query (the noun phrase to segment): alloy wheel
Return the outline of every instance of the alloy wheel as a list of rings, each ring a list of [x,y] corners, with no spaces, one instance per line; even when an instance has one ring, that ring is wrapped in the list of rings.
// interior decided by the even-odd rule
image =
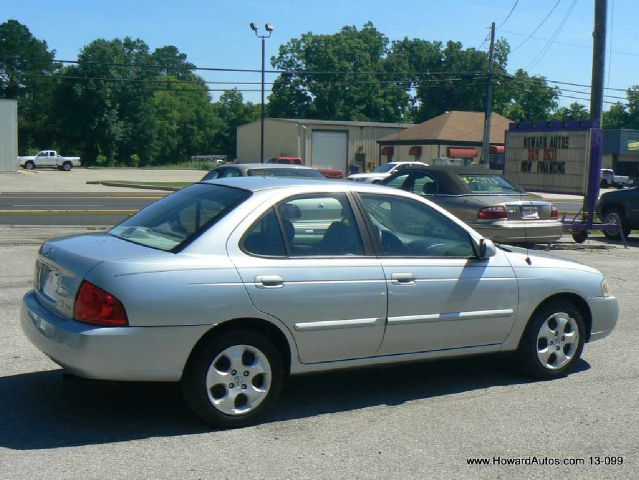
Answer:
[[[558,370],[565,366],[572,360],[576,353],[579,345],[579,329],[576,320],[563,312],[559,312],[550,316],[542,323],[537,335],[537,357],[543,367],[550,370]]]
[[[245,414],[255,409],[266,397],[270,388],[272,375],[271,366],[265,354],[254,346],[246,345],[234,345],[225,349],[217,355],[209,367],[206,377],[206,387],[209,400],[216,409],[225,414],[235,416]]]

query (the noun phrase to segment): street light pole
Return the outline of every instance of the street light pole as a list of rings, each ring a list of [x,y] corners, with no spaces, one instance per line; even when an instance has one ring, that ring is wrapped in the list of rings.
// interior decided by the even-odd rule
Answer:
[[[273,25],[269,23],[264,24],[267,34],[259,34],[259,28],[256,23],[250,23],[250,27],[254,32],[257,37],[261,39],[261,113],[260,136],[260,163],[264,163],[264,142],[265,134],[264,136],[265,126],[265,39],[270,38],[273,30]]]

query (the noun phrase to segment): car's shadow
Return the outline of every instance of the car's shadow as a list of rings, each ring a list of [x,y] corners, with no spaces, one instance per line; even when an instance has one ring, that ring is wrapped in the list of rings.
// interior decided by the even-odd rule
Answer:
[[[195,418],[183,401],[176,384],[148,383],[115,384],[108,382],[93,382],[71,383],[63,382],[61,370],[55,370],[0,377],[0,447],[21,450],[34,450],[118,442],[154,437],[165,437],[207,432],[210,428]],[[391,366],[383,368],[370,368],[294,377],[287,381],[278,405],[266,421],[280,421],[383,405],[393,406],[411,401],[504,385],[531,382],[505,366],[509,361],[501,355]],[[581,359],[576,371],[589,369],[588,363]]]

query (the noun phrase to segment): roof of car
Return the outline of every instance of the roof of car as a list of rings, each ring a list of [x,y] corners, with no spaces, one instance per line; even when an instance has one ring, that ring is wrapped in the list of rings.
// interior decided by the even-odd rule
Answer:
[[[232,167],[246,170],[259,168],[260,169],[308,169],[312,170],[313,168],[306,166],[290,164],[261,163],[228,163],[215,168]]]
[[[440,193],[457,195],[461,194],[474,195],[477,193],[471,191],[465,183],[461,181],[459,175],[494,175],[503,176],[501,171],[487,169],[479,166],[471,167],[441,166],[427,166],[423,167],[404,169],[383,180],[382,183],[385,184],[391,181],[398,176],[408,174],[412,172],[429,173],[437,180]]]
[[[205,183],[221,185],[243,189],[255,192],[269,189],[291,187],[302,187],[304,186],[315,187],[323,185],[333,188],[342,186],[344,191],[348,191],[355,187],[364,186],[352,181],[342,180],[326,180],[303,177],[271,177],[247,176],[245,177],[229,177],[218,179],[207,180],[199,183]],[[371,184],[365,184],[365,186],[374,186]],[[381,186],[373,185],[376,187],[382,188]]]

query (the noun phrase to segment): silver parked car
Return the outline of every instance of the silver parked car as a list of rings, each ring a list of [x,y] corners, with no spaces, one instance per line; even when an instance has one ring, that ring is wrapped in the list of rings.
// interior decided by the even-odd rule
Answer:
[[[434,203],[403,191],[365,183],[246,177],[196,183],[158,201],[105,233],[94,233],[49,240],[39,249],[33,290],[24,295],[21,324],[30,341],[71,374],[95,379],[180,382],[186,401],[199,416],[217,426],[232,427],[253,423],[274,404],[286,376],[327,370],[493,352],[516,351],[522,367],[535,378],[554,378],[572,371],[585,343],[606,337],[617,323],[618,307],[602,274],[593,268],[521,250],[499,248]]]
[[[405,190],[425,197],[443,207],[468,224],[481,234],[494,241],[508,243],[547,243],[557,241],[562,236],[562,225],[558,217],[558,210],[552,203],[531,195],[498,172],[479,167],[451,167],[445,166],[403,170],[382,181],[382,184]]]
[[[215,168],[206,174],[202,179],[202,181],[232,177],[250,176],[275,177],[298,177],[320,179],[325,179],[326,177],[316,169],[309,167],[298,165],[268,164],[260,163],[228,163]]]

